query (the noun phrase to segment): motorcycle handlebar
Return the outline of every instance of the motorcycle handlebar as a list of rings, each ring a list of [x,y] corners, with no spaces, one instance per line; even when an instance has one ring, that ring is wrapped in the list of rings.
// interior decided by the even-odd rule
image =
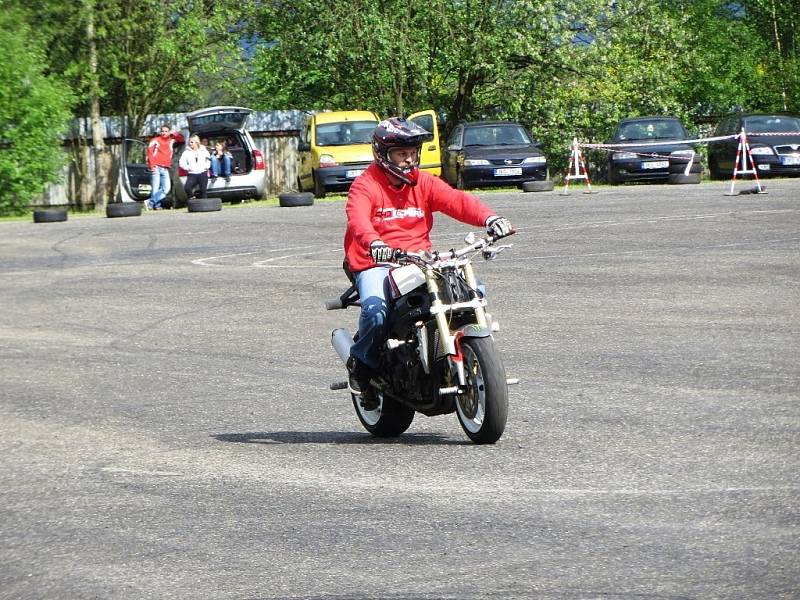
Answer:
[[[490,246],[502,239],[515,234],[517,230],[513,229],[507,235],[499,236],[492,234],[488,234],[484,237],[477,240],[473,243],[457,250],[453,250],[445,252],[440,252],[435,254],[436,258],[446,260],[452,258],[456,258],[477,250]],[[392,261],[397,262],[408,257],[425,258],[422,253],[404,251],[396,249],[393,254]]]

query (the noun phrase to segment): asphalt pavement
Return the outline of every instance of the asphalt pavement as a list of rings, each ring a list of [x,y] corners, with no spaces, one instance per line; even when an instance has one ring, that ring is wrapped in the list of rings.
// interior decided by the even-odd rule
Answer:
[[[224,205],[219,213],[161,211],[130,218],[72,217],[64,223],[0,222],[0,598],[19,600],[82,599],[482,599],[611,600],[634,599],[800,599],[800,179],[766,181],[768,193],[728,196],[726,182],[688,186],[637,185],[539,193],[477,192],[520,230],[510,249],[494,262],[476,264],[501,329],[495,336],[509,376],[522,380],[510,390],[509,426],[493,446],[474,446],[453,416],[417,417],[406,435],[388,441],[373,438],[361,428],[346,393],[327,388],[345,373],[328,340],[335,326],[355,327],[356,311],[325,311],[322,303],[347,287],[341,268],[344,203],[337,201],[293,208]],[[455,247],[470,228],[439,215],[434,237],[437,247]]]

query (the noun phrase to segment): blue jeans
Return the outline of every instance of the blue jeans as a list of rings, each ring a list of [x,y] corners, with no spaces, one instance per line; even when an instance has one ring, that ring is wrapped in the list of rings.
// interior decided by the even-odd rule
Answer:
[[[355,274],[355,280],[361,302],[361,310],[358,329],[359,337],[350,350],[350,354],[373,369],[377,369],[379,365],[379,354],[380,346],[386,339],[386,330],[390,309],[387,299],[389,298],[388,267],[374,267]]]
[[[231,172],[231,157],[226,155],[221,158],[221,159],[215,156],[212,156],[211,161],[211,166],[212,176],[215,177],[221,175],[225,177],[230,176]]]
[[[156,166],[151,175],[151,183],[150,208],[160,208],[162,199],[170,192],[170,173],[168,168]]]

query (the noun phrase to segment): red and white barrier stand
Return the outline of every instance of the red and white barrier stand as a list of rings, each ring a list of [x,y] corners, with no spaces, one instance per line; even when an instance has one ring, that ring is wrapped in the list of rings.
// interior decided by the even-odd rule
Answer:
[[[569,184],[571,180],[585,180],[587,185],[587,190],[584,190],[584,193],[592,193],[591,185],[589,177],[577,138],[573,139],[567,174],[565,177],[565,187],[562,195],[568,195]]]
[[[736,181],[737,175],[753,175],[756,185],[752,193],[766,193],[759,180],[756,166],[753,160],[749,144],[743,127],[738,137],[739,141],[732,176],[730,192],[725,194],[729,196],[737,195],[734,192],[734,186]]]

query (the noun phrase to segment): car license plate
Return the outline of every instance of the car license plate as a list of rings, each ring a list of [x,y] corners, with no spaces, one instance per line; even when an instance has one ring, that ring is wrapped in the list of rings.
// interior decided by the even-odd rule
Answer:
[[[362,169],[358,170],[347,170],[345,174],[346,178],[350,179],[354,179],[363,173],[365,171]]]
[[[641,163],[641,169],[658,169],[669,168],[669,161],[649,161]]]
[[[494,170],[494,176],[522,176],[522,170],[521,166],[516,168],[499,168]]]
[[[781,156],[781,165],[800,165],[800,156]]]

